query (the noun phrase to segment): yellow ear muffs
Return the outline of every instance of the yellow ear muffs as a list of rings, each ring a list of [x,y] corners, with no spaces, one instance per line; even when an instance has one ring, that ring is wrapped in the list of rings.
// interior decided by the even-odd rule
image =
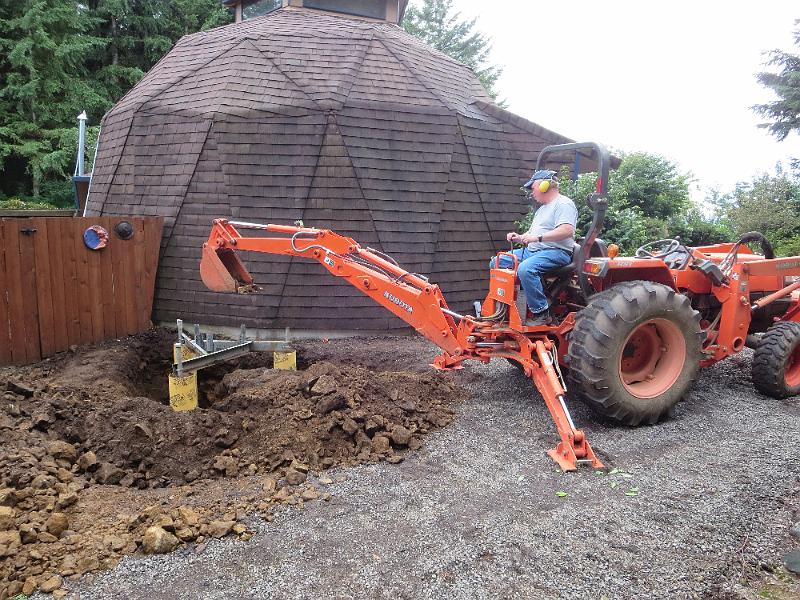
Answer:
[[[550,188],[551,184],[551,180],[547,179],[542,181],[541,181],[538,188],[541,193],[546,193]]]

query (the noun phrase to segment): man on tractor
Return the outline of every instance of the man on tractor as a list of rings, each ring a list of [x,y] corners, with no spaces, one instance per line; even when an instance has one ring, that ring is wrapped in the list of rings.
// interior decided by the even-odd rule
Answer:
[[[527,305],[533,316],[525,319],[525,326],[543,326],[551,324],[551,317],[541,278],[543,273],[570,263],[575,242],[574,237],[578,213],[573,201],[560,193],[556,171],[550,170],[537,170],[523,187],[539,206],[535,213],[530,227],[526,233],[509,232],[506,237],[509,242],[523,244],[522,248],[512,250],[519,262],[517,273],[526,297]],[[512,259],[507,256],[501,256],[500,263],[501,268],[513,268]],[[489,267],[494,268],[496,259],[492,259]]]

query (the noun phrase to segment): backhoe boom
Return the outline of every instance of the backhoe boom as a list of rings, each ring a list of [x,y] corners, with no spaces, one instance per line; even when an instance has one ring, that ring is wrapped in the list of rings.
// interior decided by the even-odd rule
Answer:
[[[318,261],[334,276],[340,277],[411,326],[445,352],[432,362],[436,369],[459,369],[464,360],[488,362],[493,358],[507,358],[518,362],[540,391],[557,427],[561,440],[557,447],[547,453],[565,470],[575,470],[579,464],[589,464],[596,468],[603,466],[592,450],[581,430],[575,428],[565,403],[565,389],[558,365],[558,348],[542,327],[525,327],[516,305],[518,289],[514,270],[492,268],[490,290],[484,305],[493,307],[491,315],[478,317],[460,315],[450,310],[439,287],[423,276],[406,271],[389,257],[375,250],[361,248],[354,240],[327,230],[299,226],[265,225],[216,219],[203,249],[200,269],[203,282],[212,292],[249,293],[259,289],[237,255],[237,250],[243,250],[302,257]],[[567,319],[552,335],[563,341],[573,321]],[[244,229],[257,230],[276,235],[245,237],[239,232]]]
[[[213,291],[247,293],[255,290],[254,282],[234,251],[245,250],[302,257],[318,261],[333,275],[342,278],[411,326],[430,341],[450,354],[460,354],[460,347],[455,334],[457,327],[439,287],[420,276],[407,271],[370,249],[362,249],[353,239],[341,236],[329,230],[268,224],[263,225],[218,219],[213,222],[212,231],[203,249],[201,264],[201,276],[205,285]],[[255,229],[283,235],[282,237],[243,237],[238,229]]]

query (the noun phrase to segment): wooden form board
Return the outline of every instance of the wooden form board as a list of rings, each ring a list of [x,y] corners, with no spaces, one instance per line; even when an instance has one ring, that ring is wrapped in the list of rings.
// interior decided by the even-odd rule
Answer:
[[[24,364],[38,361],[70,347],[130,335],[149,328],[163,222],[161,217],[121,217],[62,218],[58,217],[0,218],[0,364]],[[108,245],[101,250],[91,250],[83,243],[85,229],[98,224],[109,232]],[[128,221],[135,231],[131,240],[123,240],[113,232],[120,221]]]

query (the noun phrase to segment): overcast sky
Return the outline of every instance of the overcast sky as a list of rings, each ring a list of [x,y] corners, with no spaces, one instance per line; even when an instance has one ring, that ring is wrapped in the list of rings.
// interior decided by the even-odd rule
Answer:
[[[762,171],[773,172],[777,160],[788,166],[788,157],[800,157],[800,136],[794,134],[781,143],[756,126],[761,121],[748,107],[777,98],[755,81],[755,74],[765,69],[763,52],[776,48],[798,53],[791,34],[800,15],[800,0],[763,0],[756,2],[709,0],[677,0],[656,2],[644,0],[565,0],[550,2],[499,0],[453,0],[453,6],[465,17],[478,17],[476,28],[492,38],[491,62],[505,68],[496,88],[512,112],[578,141],[597,141],[617,150],[642,151],[663,155],[694,175],[698,181],[692,196],[700,200],[704,189],[716,186],[724,191]]]

